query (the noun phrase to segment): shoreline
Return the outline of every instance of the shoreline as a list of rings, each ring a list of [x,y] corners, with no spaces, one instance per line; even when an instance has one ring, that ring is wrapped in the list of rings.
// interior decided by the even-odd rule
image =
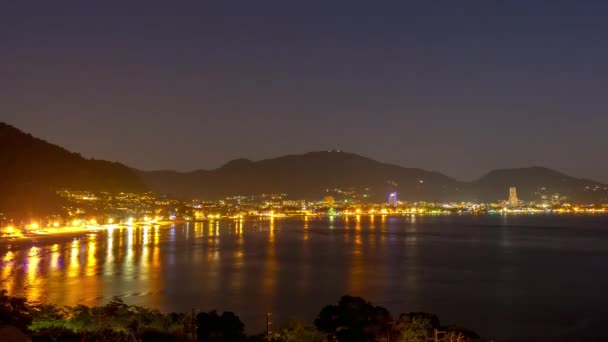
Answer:
[[[550,216],[608,216],[608,212],[604,211],[596,212],[563,212],[531,211],[525,212],[450,212],[398,213],[375,214],[363,213],[357,214],[352,212],[333,214],[304,214],[286,215],[282,214],[270,215],[248,216],[230,217],[230,216],[189,220],[180,219],[171,221],[137,222],[129,224],[90,225],[79,227],[70,226],[64,227],[54,227],[47,231],[40,230],[18,235],[0,235],[0,243],[43,240],[61,237],[79,237],[84,234],[93,233],[116,229],[145,227],[156,226],[165,226],[177,224],[205,222],[215,221],[265,219],[318,218],[327,218],[331,219],[335,218],[364,217],[402,217],[437,216],[491,216],[502,215],[507,216],[511,215]]]

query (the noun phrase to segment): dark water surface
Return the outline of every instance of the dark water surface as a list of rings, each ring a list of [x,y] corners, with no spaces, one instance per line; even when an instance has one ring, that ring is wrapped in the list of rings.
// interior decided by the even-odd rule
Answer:
[[[358,295],[387,308],[395,315],[410,311],[428,311],[438,314],[443,323],[455,323],[472,329],[486,336],[547,335],[573,331],[601,329],[608,320],[608,216],[495,215],[491,216],[450,216],[314,218],[227,220],[164,226],[121,228],[74,237],[60,237],[0,244],[0,286],[13,295],[23,295],[32,300],[69,305],[106,303],[112,296],[121,296],[126,303],[156,307],[163,311],[188,311],[192,308],[236,311],[250,332],[262,331],[266,312],[272,312],[276,323],[294,316],[311,322],[324,305],[334,303],[344,294]]]

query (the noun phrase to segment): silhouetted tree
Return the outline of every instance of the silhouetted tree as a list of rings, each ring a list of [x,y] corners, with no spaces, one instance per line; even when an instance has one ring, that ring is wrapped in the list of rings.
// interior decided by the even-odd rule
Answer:
[[[198,341],[205,342],[234,341],[236,342],[244,340],[244,325],[240,320],[238,316],[231,312],[225,312],[220,316],[215,310],[207,313],[203,311],[196,316],[197,334]]]
[[[397,336],[396,340],[401,342],[418,341],[424,341],[433,336],[433,330],[440,328],[440,322],[437,316],[433,314],[422,312],[414,312],[412,313],[402,314],[395,323],[394,328]]]
[[[319,330],[337,338],[340,341],[373,341],[377,338],[388,336],[391,331],[391,325],[392,319],[387,309],[379,306],[374,306],[370,303],[359,297],[343,296],[337,305],[330,305],[322,309],[314,323]]]
[[[441,328],[447,332],[448,336],[451,335],[457,336],[458,334],[462,334],[466,339],[468,341],[477,341],[481,338],[480,337],[477,333],[469,329],[453,325],[448,326]]]
[[[185,334],[187,335],[191,333],[192,329],[191,322],[191,318],[187,315],[183,313],[177,313],[173,312],[165,315],[165,324],[164,329],[177,334]]]
[[[94,329],[96,321],[93,318],[93,313],[91,308],[87,306],[81,304],[71,308],[70,313],[70,318],[67,324],[75,331],[85,331],[89,330]]]
[[[24,298],[9,297],[6,290],[0,290],[0,324],[9,325],[14,326],[22,331],[26,331],[28,327],[32,322],[32,318],[28,304],[26,299]]]
[[[316,330],[314,326],[310,326],[299,320],[292,319],[288,321],[285,325],[275,331],[271,337],[271,341],[276,342],[288,342],[311,341],[320,341],[320,333]],[[262,340],[266,340],[265,333]]]

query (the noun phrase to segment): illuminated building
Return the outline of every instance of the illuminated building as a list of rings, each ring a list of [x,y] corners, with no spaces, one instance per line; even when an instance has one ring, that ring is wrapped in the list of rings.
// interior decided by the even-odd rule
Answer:
[[[517,207],[519,204],[519,200],[518,200],[516,187],[510,187],[509,192],[509,200],[508,202],[511,207]]]
[[[392,207],[396,207],[397,205],[397,193],[395,192],[391,192],[388,199],[388,205]]]

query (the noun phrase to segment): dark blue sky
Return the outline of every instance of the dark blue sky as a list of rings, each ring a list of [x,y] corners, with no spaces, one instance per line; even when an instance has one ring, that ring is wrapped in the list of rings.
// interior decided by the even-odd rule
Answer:
[[[608,181],[608,19],[607,1],[487,1],[226,1],[206,2],[100,1],[94,6],[78,1],[13,2],[0,4],[0,120],[89,157],[117,160],[142,169],[179,169],[214,168],[237,156],[255,159],[338,147],[383,161],[440,171],[463,180],[475,178],[493,168],[545,165],[575,175]]]

